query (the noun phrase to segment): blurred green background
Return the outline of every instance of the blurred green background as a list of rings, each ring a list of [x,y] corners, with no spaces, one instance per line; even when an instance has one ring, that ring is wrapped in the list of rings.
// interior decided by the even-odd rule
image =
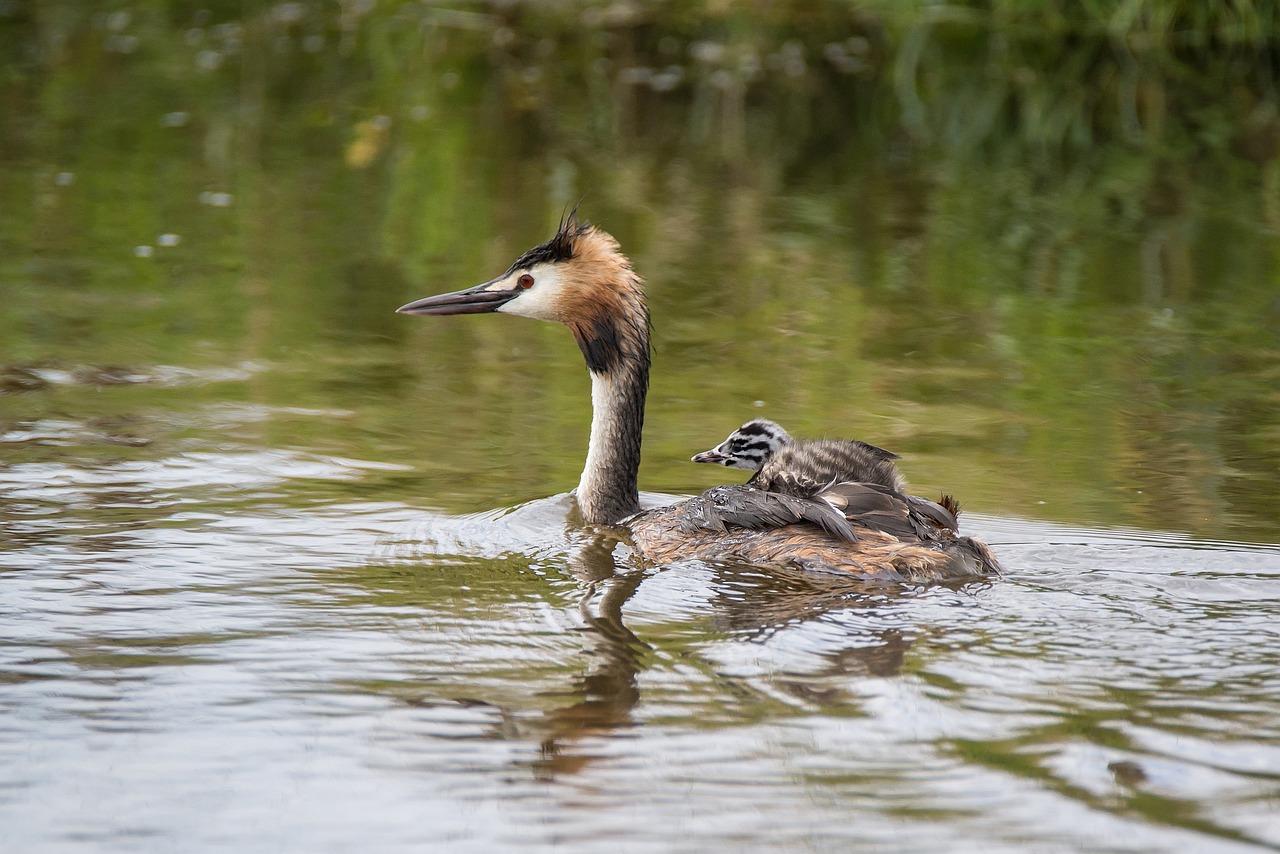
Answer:
[[[581,359],[565,331],[510,318],[416,319],[392,313],[405,300],[485,281],[551,232],[563,211],[584,195],[583,214],[618,237],[649,285],[657,349],[641,487],[683,493],[723,480],[726,473],[684,462],[751,416],[772,416],[800,435],[858,436],[899,451],[919,492],[953,491],[970,510],[1097,525],[1126,525],[1226,538],[1280,541],[1280,158],[1280,14],[1273,3],[1127,2],[556,2],[0,2],[0,463],[71,460],[87,467],[181,453],[272,447],[407,465],[346,484],[318,483],[279,497],[282,502],[330,501],[357,493],[464,512],[511,504],[572,488],[584,455],[590,404]]]

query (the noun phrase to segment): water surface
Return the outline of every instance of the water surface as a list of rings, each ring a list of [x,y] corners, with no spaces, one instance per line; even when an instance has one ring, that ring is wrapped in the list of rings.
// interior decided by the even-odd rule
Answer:
[[[1279,175],[1251,89],[1211,116],[1169,97],[1161,136],[1145,111],[1136,135],[1111,134],[1111,113],[1087,118],[1097,138],[1047,141],[1027,122],[968,125],[929,97],[960,36],[923,52],[920,93],[902,89],[894,18],[883,45],[837,14],[799,35],[784,23],[708,17],[707,22],[519,17],[505,8],[320,11],[282,3],[241,19],[176,3],[104,14],[72,4],[35,12],[0,4],[7,68],[0,179],[0,820],[13,850],[745,850],[1266,850],[1280,847],[1280,431],[1280,290],[1276,278]],[[586,442],[590,392],[579,354],[565,330],[508,317],[406,318],[392,312],[409,299],[480,282],[500,272],[586,192],[583,213],[617,235],[649,285],[657,343],[640,482],[654,504],[734,476],[685,462],[749,417],[775,417],[799,435],[857,436],[901,452],[908,480],[923,494],[956,493],[965,532],[986,539],[1009,570],[1006,577],[962,585],[876,586],[777,569],[696,562],[641,568],[625,548],[566,521]],[[1138,53],[1140,104],[1156,104],[1157,58]],[[1028,103],[1050,95],[1033,85],[1013,72]],[[575,79],[583,98],[552,97]]]

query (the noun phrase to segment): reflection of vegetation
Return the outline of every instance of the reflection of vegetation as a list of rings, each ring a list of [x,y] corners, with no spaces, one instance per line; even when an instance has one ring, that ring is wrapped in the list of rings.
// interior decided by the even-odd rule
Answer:
[[[91,396],[64,389],[7,396],[6,418],[34,418],[65,405],[93,416],[189,407],[222,399],[356,413],[342,418],[291,416],[237,431],[244,441],[288,443],[362,457],[412,460],[425,470],[431,498],[453,507],[479,507],[558,492],[575,482],[588,407],[575,351],[560,331],[505,324],[406,324],[386,307],[499,270],[585,191],[588,212],[620,236],[651,284],[659,346],[644,478],[651,488],[690,489],[710,475],[680,462],[752,410],[754,400],[802,433],[859,432],[906,452],[915,483],[954,487],[976,508],[1273,537],[1280,440],[1273,427],[1280,353],[1273,236],[1280,227],[1280,121],[1270,60],[1280,36],[1276,10],[1262,4],[989,2],[968,4],[796,2],[782,6],[606,4],[271,4],[245,17],[239,4],[7,4],[0,13],[1,96],[8,119],[0,125],[1,358],[5,364],[258,364],[248,381],[199,393],[127,388]]]

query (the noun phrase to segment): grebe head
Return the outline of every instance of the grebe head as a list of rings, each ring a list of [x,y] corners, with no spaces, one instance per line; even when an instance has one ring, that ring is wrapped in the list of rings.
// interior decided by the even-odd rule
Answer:
[[[448,315],[499,312],[565,324],[575,337],[592,378],[592,422],[586,462],[575,495],[585,523],[614,524],[639,511],[637,480],[650,361],[649,317],[641,281],[611,235],[587,223],[579,223],[571,211],[551,239],[523,253],[504,274],[471,288],[417,300],[398,309],[400,313],[420,315]]]
[[[524,252],[504,274],[474,287],[417,300],[398,308],[399,313],[434,316],[498,312],[565,324],[572,331],[593,373],[607,373],[617,366],[618,359],[648,359],[648,315],[641,282],[614,237],[589,223],[578,223],[576,209],[567,216],[551,239]]]
[[[690,459],[694,462],[720,464],[728,467],[759,471],[768,459],[781,448],[794,440],[778,423],[763,419],[757,419],[745,423],[714,448],[695,455]]]

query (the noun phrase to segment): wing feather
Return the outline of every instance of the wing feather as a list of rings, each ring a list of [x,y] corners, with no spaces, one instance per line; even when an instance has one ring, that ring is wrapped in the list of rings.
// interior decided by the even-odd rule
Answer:
[[[815,524],[832,536],[842,540],[854,541],[858,539],[853,529],[842,513],[827,502],[760,490],[747,485],[716,487],[685,503],[682,508],[680,523],[690,533],[701,531],[725,531],[732,527],[759,530],[771,529],[804,522]]]

